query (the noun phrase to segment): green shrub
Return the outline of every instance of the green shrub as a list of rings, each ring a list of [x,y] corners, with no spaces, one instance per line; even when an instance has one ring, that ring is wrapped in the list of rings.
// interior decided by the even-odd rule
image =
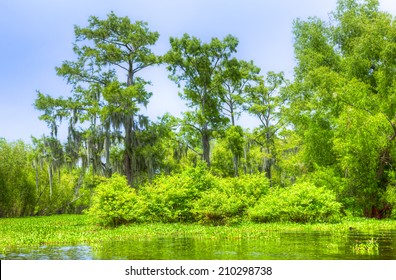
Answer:
[[[262,175],[245,175],[237,178],[216,178],[215,183],[212,188],[203,193],[201,197],[194,203],[193,211],[195,219],[201,223],[222,224],[228,224],[240,221],[245,213],[246,209],[250,206],[254,205],[259,198],[268,191],[269,181]]]
[[[141,209],[141,213],[146,221],[163,222],[186,222],[194,220],[191,212],[193,201],[197,199],[201,194],[202,191],[209,189],[214,182],[214,177],[203,166],[199,165],[198,167],[188,169],[179,174],[167,175],[163,175],[155,178],[153,182],[142,187],[139,193],[140,199],[142,200]]]
[[[256,205],[252,207],[248,210],[248,215],[251,220],[258,222],[283,222],[287,221],[304,223],[309,222],[336,222],[340,220],[340,212],[341,204],[337,202],[334,192],[331,191],[324,188],[316,187],[310,183],[299,183],[287,188],[272,188],[268,194],[260,198]]]
[[[225,139],[219,139],[221,140],[217,140],[217,143],[214,147],[212,152],[211,163],[211,172],[217,176],[224,177],[230,176],[234,176],[233,156],[232,151],[225,145],[227,145]]]
[[[92,216],[95,222],[105,226],[114,226],[138,220],[137,212],[136,210],[139,206],[137,202],[137,196],[135,190],[129,186],[125,177],[115,173],[114,175],[98,185],[95,191],[93,198],[92,206],[90,208],[87,212],[90,216]]]
[[[262,174],[252,174],[250,175],[242,175],[238,177],[234,178],[227,178],[222,180],[229,180],[233,189],[235,189],[235,192],[246,199],[246,203],[249,207],[255,204],[259,198],[268,193],[269,187],[269,180]]]
[[[229,224],[238,221],[241,217],[246,207],[245,200],[238,196],[235,192],[222,190],[222,189],[215,188],[203,193],[201,198],[195,201],[193,210],[192,211],[196,220],[201,223],[209,223],[217,225],[222,224]]]

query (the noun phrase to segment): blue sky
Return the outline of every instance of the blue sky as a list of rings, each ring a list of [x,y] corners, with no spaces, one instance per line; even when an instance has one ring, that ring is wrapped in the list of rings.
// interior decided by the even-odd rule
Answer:
[[[50,133],[44,122],[38,120],[39,112],[34,109],[33,104],[37,94],[36,90],[55,96],[66,96],[70,94],[70,89],[61,77],[56,76],[54,68],[61,65],[63,60],[73,60],[72,44],[74,40],[73,25],[86,26],[89,15],[105,18],[110,11],[114,11],[118,16],[129,16],[132,21],[141,20],[148,22],[149,28],[160,33],[160,37],[154,50],[157,54],[163,54],[169,49],[169,36],[178,37],[186,33],[206,41],[213,37],[222,38],[228,34],[236,36],[239,40],[237,57],[241,59],[252,60],[261,68],[263,74],[269,71],[284,71],[288,77],[292,78],[294,65],[292,23],[295,18],[306,19],[310,16],[316,16],[328,20],[328,14],[336,7],[336,0],[214,0],[88,0],[36,0],[32,1],[20,0],[0,0],[0,136],[12,141],[19,139],[30,141],[30,135],[38,137]],[[153,119],[167,112],[177,115],[184,109],[184,103],[178,96],[179,89],[168,78],[164,67],[157,67],[146,71],[143,75],[154,83],[149,89],[154,93],[146,113]],[[380,0],[382,9],[396,15],[396,0]],[[248,118],[244,118],[238,121],[243,125],[254,125],[254,121]]]

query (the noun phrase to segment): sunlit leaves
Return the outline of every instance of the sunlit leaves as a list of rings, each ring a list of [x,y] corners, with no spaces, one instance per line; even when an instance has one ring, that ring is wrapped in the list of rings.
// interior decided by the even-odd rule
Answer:
[[[310,19],[306,21],[296,21],[294,27],[296,57],[298,61],[295,84],[288,89],[295,94],[290,95],[291,105],[288,114],[304,138],[306,161],[313,168],[317,165],[339,171],[339,176],[346,178],[348,187],[345,192],[353,196],[362,208],[368,213],[373,205],[381,204],[381,193],[392,179],[387,176],[387,170],[393,170],[391,153],[394,149],[395,121],[395,110],[394,72],[396,61],[388,55],[394,47],[395,24],[390,15],[379,11],[378,1],[374,0],[361,1],[343,0],[339,3],[331,21],[327,23],[318,19]]]
[[[179,94],[187,103],[187,104],[193,111],[185,113],[186,118],[185,123],[199,135],[201,139],[203,154],[203,158],[210,166],[210,141],[213,132],[225,124],[226,120],[221,114],[221,105],[220,92],[215,78],[222,73],[221,65],[235,52],[239,41],[234,37],[230,35],[221,40],[217,38],[213,38],[209,43],[203,43],[197,38],[184,34],[183,38],[170,38],[171,50],[164,56],[164,60],[168,65],[167,69],[171,73],[170,77],[179,87],[183,87],[183,91]]]
[[[47,95],[39,94],[35,104],[36,108],[44,112],[40,119],[47,121],[56,137],[57,128],[63,119],[69,119],[68,151],[72,152],[73,156],[81,155],[80,150],[85,150],[88,158],[81,160],[89,165],[94,165],[93,170],[97,171],[104,170],[105,175],[110,175],[113,169],[110,162],[110,145],[123,145],[125,149],[125,164],[123,171],[127,174],[128,180],[131,185],[138,170],[132,171],[132,165],[136,165],[136,155],[137,135],[134,131],[143,127],[141,120],[145,119],[138,114],[142,106],[147,106],[151,93],[145,90],[145,86],[150,83],[138,76],[140,71],[160,61],[150,48],[157,41],[159,34],[149,30],[147,23],[139,21],[132,23],[128,17],[118,17],[112,11],[105,20],[91,15],[88,27],[74,26],[76,40],[73,49],[76,55],[76,61],[64,61],[62,65],[56,68],[57,74],[65,79],[72,87],[72,97],[66,98],[53,98]],[[106,160],[103,164],[101,156]]]

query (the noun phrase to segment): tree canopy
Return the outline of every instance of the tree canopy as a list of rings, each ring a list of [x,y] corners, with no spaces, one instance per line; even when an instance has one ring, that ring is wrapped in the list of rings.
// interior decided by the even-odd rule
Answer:
[[[297,61],[296,78],[290,89],[290,118],[304,142],[305,163],[310,171],[326,168],[336,171],[337,176],[345,179],[346,185],[340,194],[352,198],[357,207],[364,208],[367,216],[375,216],[379,210],[389,205],[384,195],[388,191],[394,191],[394,170],[392,165],[395,155],[396,122],[395,107],[395,61],[394,57],[396,32],[394,20],[389,14],[379,11],[379,2],[374,0],[359,1],[343,0],[338,2],[337,8],[332,14],[332,21],[326,22],[313,17],[307,21],[296,20],[294,24],[295,52]]]
[[[89,25],[83,28],[75,26],[75,33],[76,41],[73,48],[77,57],[76,61],[66,61],[56,69],[58,75],[65,78],[67,82],[73,86],[73,96],[66,99],[62,98],[55,98],[39,93],[35,104],[36,108],[45,112],[40,118],[48,122],[52,130],[52,136],[56,135],[57,126],[64,119],[69,119],[68,146],[75,156],[80,156],[82,147],[86,150],[88,166],[91,162],[94,169],[103,169],[104,174],[111,175],[114,170],[110,161],[110,146],[120,144],[124,150],[122,171],[126,174],[128,181],[131,185],[135,184],[140,170],[137,153],[139,132],[146,129],[149,125],[147,118],[139,113],[141,106],[146,106],[152,93],[146,91],[145,86],[150,83],[138,76],[141,71],[159,62],[159,58],[150,50],[150,46],[154,45],[160,35],[156,32],[150,32],[147,23],[139,21],[132,23],[128,17],[118,18],[114,13],[110,13],[107,19],[103,20],[93,16],[88,19]],[[120,79],[122,73],[126,76],[125,80]],[[101,162],[103,155],[106,162]]]
[[[169,38],[169,49],[162,57],[151,51],[160,35],[149,29],[148,23],[117,16],[112,11],[104,20],[91,15],[86,27],[75,26],[74,59],[65,61],[55,70],[71,87],[71,94],[58,97],[38,92],[34,105],[41,113],[40,119],[46,122],[50,130],[49,135],[33,137],[31,146],[18,142],[10,143],[0,138],[0,216],[43,214],[72,211],[79,212],[90,206],[94,192],[104,196],[95,198],[94,212],[101,213],[98,204],[118,199],[114,205],[108,205],[114,214],[121,207],[116,223],[130,219],[138,222],[142,216],[158,221],[206,221],[219,218],[224,223],[248,214],[251,220],[274,220],[305,212],[300,207],[316,207],[311,220],[337,220],[341,214],[381,218],[390,216],[392,208],[396,206],[396,172],[394,165],[396,154],[396,18],[380,10],[378,0],[339,0],[328,21],[314,17],[294,20],[293,37],[296,64],[293,80],[288,80],[283,72],[262,73],[255,62],[238,58],[238,39],[231,35],[204,41],[188,34]],[[167,114],[154,121],[143,115],[141,109],[148,104],[152,95],[147,89],[150,82],[142,79],[142,73],[159,64],[165,65],[170,79],[178,85],[180,98],[184,100],[188,108],[180,118]],[[258,121],[257,127],[250,129],[239,125],[239,117],[247,113]],[[65,121],[69,131],[66,140],[58,139],[58,127]],[[284,203],[283,197],[292,197],[296,203]],[[133,202],[134,215],[125,206]],[[125,194],[129,197],[128,203],[117,196]],[[13,188],[10,175],[18,177]],[[293,220],[307,221],[298,214]],[[225,201],[226,205],[221,205],[216,201]]]

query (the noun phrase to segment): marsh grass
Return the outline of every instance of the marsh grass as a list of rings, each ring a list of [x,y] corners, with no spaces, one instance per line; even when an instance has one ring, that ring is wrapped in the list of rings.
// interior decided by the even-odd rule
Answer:
[[[248,222],[231,226],[206,226],[195,224],[181,224],[177,223],[167,224],[156,223],[152,224],[132,224],[115,227],[103,227],[92,224],[87,215],[54,215],[56,216],[38,217],[12,218],[0,219],[0,252],[6,253],[13,248],[24,248],[48,245],[85,245],[96,246],[108,241],[127,241],[133,239],[146,239],[162,237],[186,237],[200,239],[240,239],[244,238],[257,239],[273,238],[282,232],[310,232],[314,231],[329,232],[334,236],[341,237],[347,236],[352,230],[369,232],[379,230],[396,230],[396,220],[375,220],[361,219],[345,220],[341,223],[331,224],[307,224],[285,223],[270,223],[260,224]],[[357,245],[357,252],[366,251],[359,248],[361,245]]]

